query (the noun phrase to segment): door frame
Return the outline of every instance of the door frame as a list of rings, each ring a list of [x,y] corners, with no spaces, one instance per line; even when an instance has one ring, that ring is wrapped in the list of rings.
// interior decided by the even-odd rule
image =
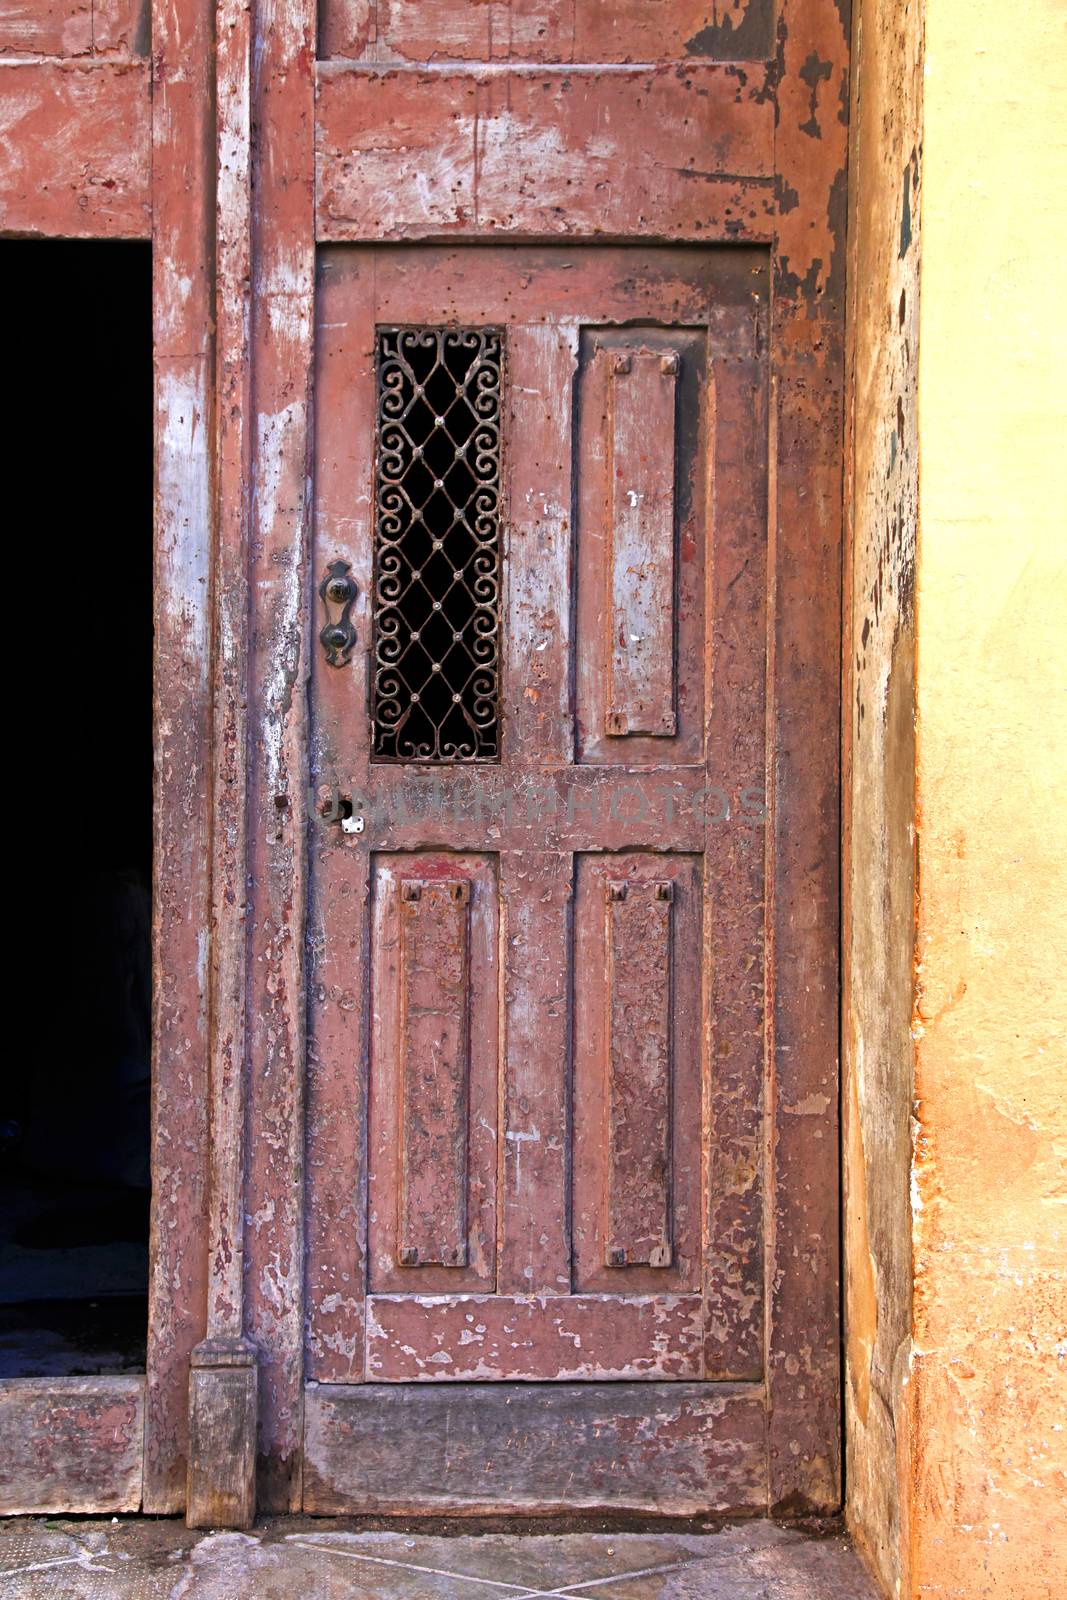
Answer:
[[[212,708],[218,671],[215,572],[215,419],[213,239],[212,73],[215,21],[210,0],[151,0],[151,214],[155,396],[155,577],[152,1208],[142,1510],[172,1515],[186,1504],[189,1366],[193,1349],[205,1332],[208,1272],[208,1216],[212,1130],[218,1124],[210,1100],[212,949],[220,930],[212,908],[213,760]]]
[[[181,1510],[222,1523],[302,1504],[304,1285],[304,937],[307,873],[307,670],[316,627],[309,551],[309,432],[316,239],[353,237],[316,218],[316,90],[335,92],[338,71],[315,66],[316,0],[281,0],[266,27],[253,0],[151,0],[151,58],[10,63],[5,70],[94,139],[93,182],[61,161],[85,139],[42,141],[33,186],[21,175],[0,192],[6,231],[153,239],[156,444],[153,1248],[142,1506],[153,1513]],[[770,1511],[800,1513],[839,1505],[841,1413],[838,1272],[838,935],[843,349],[849,17],[846,0],[737,0],[738,29],[716,28],[720,54],[740,56],[750,21],[775,41],[771,57],[725,64],[740,93],[755,70],[775,104],[772,170],[749,173],[761,204],[690,229],[689,242],[751,242],[771,249],[771,592],[769,908],[766,1405]],[[235,1445],[246,1468],[231,1491]]]
[[[257,41],[255,17],[233,0],[218,0],[216,157],[225,169],[212,217],[216,252],[214,634],[213,994],[209,1037],[211,1142],[206,1335],[197,1364],[205,1449],[195,1419],[189,1476],[192,1520],[246,1521],[254,1501],[264,1512],[302,1506],[304,1243],[317,1221],[304,1213],[304,931],[307,895],[307,677],[315,637],[314,574],[309,571],[310,431],[316,243],[358,236],[316,208],[316,107],[337,91],[343,69],[315,64],[315,0],[287,0]],[[840,603],[845,192],[848,20],[835,0],[777,0],[774,57],[760,64],[776,101],[772,173],[753,175],[764,204],[707,228],[691,223],[690,242],[755,242],[771,249],[770,729],[767,1116],[766,1508],[783,1514],[825,1511],[840,1504],[839,1190],[837,1137]],[[245,1450],[249,1480],[234,1497],[229,1464],[212,1455],[212,1420],[231,1407],[237,1381],[246,1435],[255,1417],[257,1450]],[[485,236],[469,228],[422,232],[427,243]],[[234,758],[227,783],[217,753]],[[730,65],[742,83],[752,64]],[[667,243],[666,228],[640,236]]]

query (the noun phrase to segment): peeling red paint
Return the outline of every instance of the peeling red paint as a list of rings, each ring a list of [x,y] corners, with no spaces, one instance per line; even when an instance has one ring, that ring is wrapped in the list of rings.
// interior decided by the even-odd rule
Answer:
[[[713,59],[756,59],[770,53],[771,0],[720,0],[709,7],[707,0],[672,0],[667,4],[650,4],[648,0],[618,0],[609,8],[595,0],[513,0],[506,6],[495,6],[485,0],[332,0],[323,13],[320,55],[368,62],[489,61],[517,60],[574,64],[645,62],[707,56]]]
[[[719,1401],[620,1400],[613,1427],[641,1473],[665,1449],[691,1498],[697,1462],[714,1478],[713,1503],[826,1509],[838,1499],[836,1152],[836,732],[846,31],[834,0],[780,0],[775,40],[765,0],[667,6],[560,4],[498,8],[333,0],[323,11],[323,62],[315,66],[315,5],[157,0],[149,63],[136,3],[42,9],[36,60],[0,62],[13,161],[0,187],[4,231],[136,237],[154,228],[157,374],[157,970],[153,1314],[147,1400],[145,1506],[170,1512],[184,1495],[188,1356],[197,1339],[257,1361],[260,1505],[271,1511],[299,1506],[308,1392],[316,1505],[344,1503],[346,1410],[304,1390],[308,1378],[423,1377],[443,1349],[458,1372],[511,1376],[714,1377],[753,1385],[707,1420]],[[477,883],[497,856],[493,975],[504,1024],[496,1099],[470,1075],[466,1108],[486,1102],[484,1149],[451,1118],[453,1235],[466,1182],[465,1263],[401,1264],[398,1224],[367,1213],[367,1060],[374,1031],[372,907],[379,888],[366,852],[320,818],[307,825],[308,780],[365,788],[371,406],[367,394],[374,319],[424,321],[432,304],[441,320],[508,323],[511,484],[503,713],[514,756],[485,780],[485,797],[503,802],[504,776],[550,792],[547,816],[517,806],[499,825],[418,813],[403,769],[373,775],[411,820],[382,831],[381,851],[419,851],[419,880]],[[627,677],[612,655],[633,618],[606,617],[608,560],[589,533],[604,503],[608,402],[581,329],[640,322],[638,349],[678,355],[678,561],[649,573],[673,605],[674,671]],[[325,554],[351,561],[359,648],[341,673],[314,659],[313,589]],[[624,1148],[641,1130],[585,1111],[627,1094],[622,1044],[634,1027],[656,1041],[646,1131],[654,1156],[628,1171]],[[659,883],[675,894],[632,925],[583,897],[606,851],[640,907]],[[769,817],[716,830],[692,804],[708,783],[765,796]],[[626,808],[633,767],[655,768],[670,803],[652,816]],[[598,1056],[574,1054],[574,1007],[613,1018]],[[576,926],[613,974],[595,992],[573,975]],[[372,1102],[370,1150],[391,1212],[404,1185],[383,1154]],[[484,1349],[475,1356],[466,1300],[492,1283]],[[433,1217],[415,1168],[416,1226],[428,1241]],[[579,1432],[606,1397],[569,1399]],[[593,1152],[572,1192],[573,1136]],[[424,1294],[399,1286],[407,1270],[436,1275]],[[585,1089],[577,1112],[568,1075],[572,1057]],[[452,1295],[438,1281],[453,1270],[472,1276]],[[589,471],[570,484],[574,440]],[[635,733],[604,720],[633,708]],[[317,530],[309,532],[314,452]]]
[[[713,63],[598,73],[449,71],[440,73],[359,69],[338,63],[321,65],[318,72],[317,135],[318,224],[320,236],[334,242],[501,230],[512,234],[768,238],[773,228],[773,103],[759,91],[767,69],[754,68],[753,83],[741,89],[730,68]]]
[[[249,552],[255,643],[250,668],[250,880],[252,896],[248,975],[250,1067],[246,1266],[247,1329],[259,1352],[259,1504],[262,1510],[285,1511],[300,1507],[305,1319],[304,1116],[307,1065],[305,967],[308,760],[305,721],[311,594],[309,559],[311,368],[315,245],[313,214],[313,63],[317,7],[304,0],[284,0],[261,27],[253,86],[253,117],[258,129],[253,233],[254,494]]]
[[[146,238],[151,229],[151,121],[148,65],[138,61],[5,60],[0,55],[0,139],[6,155],[0,172],[0,233],[36,236]]]
[[[11,1379],[0,1386],[0,1515],[57,1511],[92,1512],[137,1510],[141,1502],[144,1383],[140,1377]]]
[[[169,1515],[184,1508],[187,1472],[189,1363],[192,1349],[206,1332],[208,1185],[209,1181],[208,1028],[210,852],[211,486],[213,443],[213,329],[210,247],[210,11],[200,0],[184,0],[179,10],[161,4],[153,16],[152,197],[155,390],[155,681],[153,1135],[150,1306],[145,1408],[144,1510]]]

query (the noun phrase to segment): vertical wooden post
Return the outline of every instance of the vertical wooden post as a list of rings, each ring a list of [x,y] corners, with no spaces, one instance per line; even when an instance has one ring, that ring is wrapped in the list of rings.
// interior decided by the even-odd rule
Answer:
[[[780,1514],[821,1513],[840,1505],[840,1452],[837,1087],[839,786],[838,745],[844,297],[848,76],[848,7],[835,0],[779,0],[775,172],[781,199],[773,260],[772,332],[777,445],[770,514],[774,608],[769,713],[774,755],[770,867],[772,977],[769,1133],[767,1382],[770,1508]],[[818,1136],[808,1111],[823,1106]],[[814,1137],[822,1137],[819,1161],[813,1163]]]
[[[248,536],[251,487],[251,362],[252,292],[251,111],[254,11],[250,0],[218,0],[216,11],[216,280],[215,441],[216,457],[214,569],[212,897],[210,983],[210,1101],[211,1133],[207,1337],[193,1350],[189,1402],[190,1441],[186,1513],[188,1525],[246,1527],[254,1520],[257,1379],[254,1347],[244,1336],[244,1205],[248,859],[247,842],[247,710],[249,635]]]
[[[150,1301],[147,1362],[143,1509],[152,1514],[177,1514],[185,1505],[188,1449],[188,1372],[192,1349],[205,1332],[209,1134],[207,932],[210,916],[211,704],[210,700],[213,362],[211,93],[214,0],[152,0],[152,209],[154,382],[155,386],[154,683],[153,1183]]]
[[[249,879],[254,906],[249,922],[249,1080],[245,1326],[256,1347],[259,1376],[258,1504],[262,1511],[285,1512],[301,1507],[304,1373],[304,1264],[305,888],[307,873],[307,773],[306,722],[309,620],[316,617],[318,575],[308,571],[311,381],[315,271],[314,140],[315,0],[276,0],[259,5],[252,98],[256,129],[253,233],[254,279],[251,549],[250,561],[254,649],[249,664]]]

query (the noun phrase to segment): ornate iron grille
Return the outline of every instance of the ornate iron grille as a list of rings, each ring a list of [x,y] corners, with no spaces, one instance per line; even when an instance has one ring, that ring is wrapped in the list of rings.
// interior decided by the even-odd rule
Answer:
[[[376,332],[377,438],[375,485],[374,666],[372,704],[373,754],[379,759],[421,762],[490,761],[499,757],[500,505],[500,422],[503,334],[496,328],[389,327]]]

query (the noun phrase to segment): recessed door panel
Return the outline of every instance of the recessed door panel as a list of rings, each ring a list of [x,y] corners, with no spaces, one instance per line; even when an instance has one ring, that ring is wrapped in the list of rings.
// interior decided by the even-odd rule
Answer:
[[[576,1285],[582,1290],[616,1294],[699,1291],[701,1282],[702,960],[701,937],[703,897],[701,862],[699,857],[640,853],[582,855],[578,860],[574,932],[575,964],[573,1128],[573,1206]]]
[[[673,347],[658,352],[642,345],[617,351],[609,357],[609,415],[607,471],[611,500],[607,510],[610,538],[609,693],[604,732],[613,738],[642,733],[663,738],[676,732],[675,613],[675,529],[676,393],[681,358]]]
[[[493,1282],[495,1249],[498,935],[498,896],[494,858],[459,855],[375,855],[372,862],[370,1099],[369,1114],[369,1287],[374,1290],[420,1293],[476,1288]]]
[[[579,383],[576,688],[577,741],[580,760],[623,765],[693,764],[703,761],[707,659],[705,608],[708,429],[714,414],[714,378],[708,375],[704,329],[644,326],[637,329],[602,327],[583,329]]]

